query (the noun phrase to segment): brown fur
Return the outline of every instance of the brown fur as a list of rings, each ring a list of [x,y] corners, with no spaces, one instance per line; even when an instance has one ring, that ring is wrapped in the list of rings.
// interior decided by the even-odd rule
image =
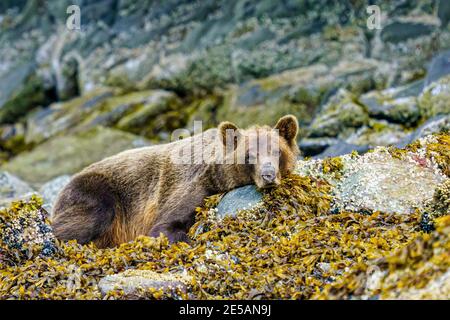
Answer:
[[[72,178],[71,182],[60,192],[53,211],[53,228],[57,237],[64,240],[75,239],[84,244],[92,241],[99,247],[108,247],[132,240],[140,235],[158,236],[163,232],[172,242],[188,240],[186,232],[193,223],[195,208],[200,205],[205,197],[241,186],[254,183],[261,187],[269,186],[262,178],[268,165],[276,174],[276,178],[271,185],[293,170],[299,152],[296,141],[298,126],[296,118],[292,116],[285,116],[279,120],[275,128],[279,130],[280,135],[268,126],[251,128],[243,130],[228,122],[220,124],[218,129],[210,129],[199,135],[167,144],[129,150],[90,165]],[[280,154],[270,153],[264,157],[254,153],[256,164],[215,163],[219,156],[225,151],[225,159],[235,159],[238,148],[244,148],[247,157],[251,157],[254,151],[249,148],[249,142],[263,134],[270,136],[273,141],[279,141]],[[202,147],[205,161],[197,164],[184,164],[174,163],[175,156],[193,149]],[[227,129],[234,133],[234,142],[232,151],[225,148]],[[199,154],[192,152],[192,160]],[[262,167],[262,160],[267,166]],[[271,146],[269,141],[265,146]]]

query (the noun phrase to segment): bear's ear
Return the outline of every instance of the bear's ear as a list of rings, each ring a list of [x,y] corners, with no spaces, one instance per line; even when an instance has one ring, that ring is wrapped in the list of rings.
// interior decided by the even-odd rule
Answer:
[[[239,128],[234,124],[230,122],[226,121],[225,122],[221,122],[218,127],[218,131],[219,137],[224,145],[227,146],[227,142],[231,139],[233,139],[234,147],[234,149],[236,149],[238,140],[240,136]]]
[[[298,122],[296,117],[292,115],[286,115],[279,119],[274,129],[278,129],[279,135],[286,139],[288,142],[296,139],[297,134],[299,129]]]

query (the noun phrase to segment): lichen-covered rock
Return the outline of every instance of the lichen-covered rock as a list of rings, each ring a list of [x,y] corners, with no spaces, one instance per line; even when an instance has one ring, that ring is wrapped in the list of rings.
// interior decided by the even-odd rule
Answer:
[[[360,97],[360,101],[367,107],[370,116],[377,119],[384,119],[396,123],[405,124],[403,125],[411,126],[418,122],[420,115],[419,109],[416,97],[408,97],[392,98],[392,91],[382,93],[374,91]]]
[[[439,217],[447,215],[450,215],[450,179],[448,179],[437,187],[434,193],[433,198],[427,201],[424,208],[422,217],[421,226],[425,231],[431,231],[434,227],[434,221]]]
[[[367,211],[379,211],[391,213],[406,214],[411,213],[426,200],[431,198],[437,185],[443,181],[443,177],[429,169],[423,168],[416,164],[392,158],[389,154],[384,155],[375,153],[369,153],[363,157],[362,161],[357,162],[345,172],[335,190],[336,194],[335,203],[336,207],[342,210],[361,212]]]
[[[9,173],[4,171],[0,171],[0,207],[8,206],[13,200],[17,200],[31,195],[34,191],[27,183],[23,181],[19,178]]]
[[[107,295],[111,292],[116,291],[120,291],[123,296],[128,299],[145,297],[146,292],[160,292],[161,295],[171,295],[174,299],[178,293],[186,293],[192,279],[187,274],[177,273],[159,273],[149,270],[132,270],[130,269],[118,274],[110,275],[103,278],[99,281],[98,285],[102,294]]]
[[[105,100],[113,95],[113,90],[105,88],[102,88],[92,91],[80,97],[61,103],[55,103],[44,109],[38,110],[29,116],[27,122],[27,128],[25,140],[30,143],[40,143],[58,134],[67,133],[82,122],[87,115],[92,112],[102,104]]]
[[[70,135],[55,137],[38,146],[31,151],[21,154],[2,166],[1,168],[27,180],[30,184],[41,185],[56,177],[66,174],[74,174],[86,166],[92,163],[124,150],[142,146],[146,144],[145,140],[135,135],[108,128],[97,127],[88,131]]]
[[[359,145],[384,146],[396,145],[404,139],[408,134],[402,125],[387,122],[386,120],[370,120],[368,124],[363,126],[358,129],[353,133],[347,136],[345,140],[347,143]]]
[[[351,95],[341,90],[327,105],[323,107],[319,114],[316,117],[309,128],[309,137],[318,137],[322,136],[329,137],[335,137],[344,132],[348,131],[348,129],[356,129],[368,123],[369,118],[365,109],[359,104],[355,102],[355,98]]]
[[[450,51],[446,51],[441,53],[432,59],[430,63],[430,67],[429,67],[425,81],[425,87],[445,76],[450,75]]]
[[[46,93],[48,89],[43,79],[36,72],[34,62],[26,62],[24,61],[11,68],[10,72],[3,74],[0,71],[0,123],[13,123],[29,111],[37,106],[48,104],[51,100]]]
[[[431,84],[425,88],[423,92],[419,98],[419,105],[421,113],[424,117],[428,118],[439,115],[446,115],[450,114],[450,76],[446,76]]]
[[[400,141],[397,145],[397,147],[402,148],[411,143],[419,139],[429,135],[447,132],[450,132],[450,115],[439,115],[441,116],[436,116],[429,119],[423,124],[419,127],[413,132]]]
[[[346,170],[354,166],[361,168],[367,162],[367,171],[382,155],[403,163],[414,165],[434,173],[444,171],[449,160],[447,135],[439,135],[418,141],[404,149],[381,148],[363,156],[354,154],[329,159],[302,161],[298,163],[298,173],[285,178],[277,188],[262,190],[263,198],[259,205],[239,212],[234,216],[218,217],[215,210],[221,198],[217,195],[207,198],[203,207],[197,209],[196,221],[189,232],[190,244],[184,243],[169,244],[167,238],[139,237],[135,240],[110,249],[98,249],[92,244],[82,246],[73,241],[56,243],[56,249],[49,258],[41,254],[19,260],[20,264],[12,265],[6,257],[15,256],[15,247],[2,247],[0,274],[0,299],[124,299],[129,298],[152,299],[230,299],[393,298],[408,297],[419,288],[421,297],[437,298],[448,297],[445,274],[448,270],[448,228],[450,220],[447,215],[435,219],[436,231],[429,234],[419,231],[421,210],[407,214],[365,211],[350,212],[332,209],[336,197],[334,190],[341,180],[346,180]],[[28,234],[20,225],[0,223],[1,234],[13,234],[20,238]],[[166,291],[166,285],[177,281],[173,275],[181,273],[189,278],[183,290]],[[36,211],[33,203],[20,205],[20,218],[34,220]],[[9,209],[16,217],[17,205]],[[406,189],[408,195],[415,194],[416,190]],[[38,240],[36,248],[43,249]]]
[[[42,201],[34,197],[28,202],[21,201],[13,203],[9,209],[0,209],[0,268],[2,269],[9,265],[13,265],[25,263],[28,260],[35,258],[39,256],[44,257],[51,256],[57,252],[56,240],[49,225],[48,214],[41,206]]]
[[[439,184],[445,181],[447,173],[446,159],[448,155],[447,142],[443,140],[441,149],[439,142],[429,137],[418,141],[414,149],[402,152],[396,149],[378,148],[361,156],[354,153],[344,156],[330,159],[306,161],[301,161],[297,170],[302,174],[307,174],[327,181],[333,185],[333,211],[372,212],[377,211],[401,214],[411,214],[417,209],[423,210],[426,201],[430,200]],[[339,167],[335,165],[330,166],[333,162],[340,163]],[[437,153],[432,154],[431,148]],[[445,139],[444,137],[434,139]]]

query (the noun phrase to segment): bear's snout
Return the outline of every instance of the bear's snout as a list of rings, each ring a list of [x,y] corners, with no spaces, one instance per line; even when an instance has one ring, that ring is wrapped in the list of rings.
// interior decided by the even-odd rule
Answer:
[[[261,168],[261,169],[260,173],[264,188],[265,187],[271,186],[277,184],[277,176],[275,167],[270,163],[265,163]]]

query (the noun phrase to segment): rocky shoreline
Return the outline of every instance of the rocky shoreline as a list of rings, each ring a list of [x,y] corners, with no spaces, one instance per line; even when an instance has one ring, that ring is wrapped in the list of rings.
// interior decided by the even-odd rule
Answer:
[[[296,174],[285,179],[279,187],[261,194],[254,188],[245,187],[234,190],[224,197],[220,195],[206,199],[204,207],[198,209],[196,223],[190,230],[191,244],[181,243],[169,245],[166,238],[142,237],[113,249],[98,249],[92,245],[82,246],[73,241],[66,243],[57,241],[52,234],[47,214],[38,198],[15,203],[9,208],[0,210],[0,298],[47,299],[224,299],[420,299],[424,298],[447,299],[450,293],[448,285],[449,256],[450,198],[449,189],[450,137],[445,134],[424,137],[403,149],[380,147],[364,155],[353,154],[329,159],[299,161]],[[376,164],[385,164],[380,170],[376,169]],[[387,180],[381,173],[392,178]]]

